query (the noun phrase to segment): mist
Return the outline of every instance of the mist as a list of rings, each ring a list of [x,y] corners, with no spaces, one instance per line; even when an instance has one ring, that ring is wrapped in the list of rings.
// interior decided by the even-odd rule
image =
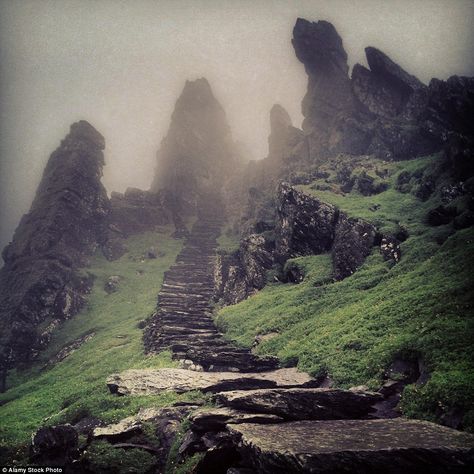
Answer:
[[[433,77],[445,79],[452,74],[474,76],[473,37],[474,3],[470,1],[420,0],[301,1],[255,0],[130,1],[40,0],[3,1],[0,8],[0,248],[7,244],[22,214],[28,211],[47,159],[68,131],[71,123],[81,119],[89,120],[106,139],[104,183],[108,191],[122,191],[129,186],[147,189],[150,185],[155,167],[155,154],[168,129],[171,113],[186,79],[207,78],[226,113],[235,139],[246,144],[251,158],[260,159],[266,155],[270,108],[277,102],[285,107],[297,127],[302,120],[300,108],[307,81],[303,66],[296,58],[291,43],[292,28],[298,16],[313,21],[324,19],[332,22],[343,39],[350,65],[364,63],[364,46],[378,47],[408,71],[426,83]]]

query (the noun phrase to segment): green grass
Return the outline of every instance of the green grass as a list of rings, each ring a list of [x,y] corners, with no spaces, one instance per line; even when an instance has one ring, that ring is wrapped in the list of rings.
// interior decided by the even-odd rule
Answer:
[[[231,253],[239,249],[239,235],[233,232],[233,230],[229,227],[223,228],[223,230],[217,240],[218,245],[218,249],[227,253]]]
[[[425,203],[410,193],[399,193],[394,186],[398,176],[404,170],[412,173],[428,167],[434,161],[432,157],[427,157],[405,162],[385,164],[390,174],[387,180],[389,187],[386,191],[372,196],[364,196],[355,190],[347,194],[315,189],[315,183],[322,180],[316,180],[313,184],[296,186],[298,189],[321,200],[333,204],[350,216],[364,219],[378,227],[380,231],[388,234],[396,232],[400,225],[410,228],[411,233],[421,233],[427,228],[424,224],[424,218],[428,210],[440,204],[439,196],[435,195]]]
[[[464,428],[474,431],[474,324],[472,270],[474,266],[474,228],[455,232],[451,225],[428,227],[424,222],[425,213],[440,200],[437,192],[425,203],[409,193],[400,193],[393,188],[398,172],[404,169],[425,168],[432,165],[431,158],[391,165],[398,168],[391,174],[389,190],[377,195],[366,197],[354,192],[344,196],[326,191],[311,190],[309,186],[299,187],[321,199],[335,204],[350,215],[376,222],[382,231],[389,232],[400,222],[409,232],[409,238],[401,244],[402,259],[395,267],[384,261],[377,248],[367,259],[364,265],[351,276],[340,282],[328,282],[331,268],[329,254],[295,259],[287,263],[300,265],[306,278],[299,284],[270,284],[257,294],[238,304],[221,309],[215,319],[228,337],[249,348],[257,334],[276,332],[280,334],[258,345],[259,353],[276,355],[286,364],[297,362],[299,368],[314,375],[327,374],[341,387],[365,384],[372,388],[379,387],[385,371],[396,357],[421,358],[431,374],[429,382],[423,387],[408,387],[402,399],[402,408],[408,416],[437,420],[448,411],[461,410],[464,414]],[[373,202],[381,205],[380,209],[374,213],[368,209]]]
[[[0,400],[7,403],[0,408],[0,444],[10,455],[17,450],[21,453],[33,432],[41,425],[76,421],[86,415],[96,416],[107,422],[113,422],[137,412],[141,406],[166,405],[180,398],[194,396],[190,395],[178,396],[170,391],[157,396],[135,397],[117,397],[110,394],[104,382],[110,374],[130,368],[169,367],[174,365],[168,352],[149,357],[143,354],[142,331],[136,325],[151,314],[156,304],[156,298],[165,272],[174,261],[182,246],[182,241],[170,238],[173,228],[163,227],[160,232],[150,232],[129,238],[126,243],[129,252],[118,260],[110,262],[98,254],[92,259],[89,271],[96,277],[87,307],[72,319],[68,321],[55,333],[49,346],[35,365],[27,370],[12,374],[8,381],[11,388],[5,393],[0,395]],[[51,368],[44,369],[46,362],[68,343],[89,332],[94,332],[95,336],[68,357]],[[107,295],[103,288],[105,282],[110,275],[118,275],[122,278],[118,292]],[[144,259],[143,254],[151,246],[164,253],[163,257],[155,259]]]

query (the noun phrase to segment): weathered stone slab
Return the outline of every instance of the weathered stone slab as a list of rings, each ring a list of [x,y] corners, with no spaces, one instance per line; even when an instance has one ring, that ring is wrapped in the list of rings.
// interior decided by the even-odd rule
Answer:
[[[167,368],[165,369],[133,369],[117,374],[112,375],[107,379],[107,384],[111,392],[120,395],[147,395],[154,394],[164,391],[174,391],[180,393],[195,390],[201,390],[205,392],[214,392],[239,389],[250,389],[270,387],[281,387],[310,386],[316,382],[308,374],[299,372],[294,368],[288,368],[262,373],[209,372],[199,372],[182,369]]]
[[[463,473],[474,472],[474,436],[427,422],[400,418],[393,420],[348,420],[326,421],[302,421],[268,425],[250,424],[228,425],[229,430],[235,437],[241,456],[260,474],[314,473],[337,474],[343,473],[360,474],[376,474]]]
[[[382,399],[381,395],[373,392],[335,389],[329,388],[277,388],[275,389],[241,390],[224,392],[215,395],[214,399],[217,403],[234,409],[258,413],[269,413],[277,415],[289,420],[321,420],[358,419],[366,417],[373,410],[372,406]]]
[[[205,409],[196,410],[190,417],[191,425],[191,429],[198,432],[215,431],[223,430],[228,423],[236,424],[243,423],[257,423],[262,424],[283,422],[284,419],[274,414],[252,413],[247,413],[224,407],[219,408]]]

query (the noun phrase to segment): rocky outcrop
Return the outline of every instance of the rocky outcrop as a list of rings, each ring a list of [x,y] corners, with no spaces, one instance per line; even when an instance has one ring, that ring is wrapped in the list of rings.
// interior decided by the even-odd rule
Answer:
[[[329,251],[334,241],[336,225],[339,219],[339,212],[336,207],[313,198],[298,191],[284,182],[278,187],[277,200],[278,205],[277,212],[276,237],[276,254],[278,259],[283,262],[290,258],[301,255],[319,254]]]
[[[204,77],[193,81],[187,81],[181,94],[176,103],[167,135],[163,140],[157,155],[158,161],[156,175],[151,188],[154,193],[165,188],[180,200],[179,205],[185,209],[195,208],[197,196],[203,189],[220,189],[224,183],[231,175],[240,162],[238,150],[233,141],[223,108],[215,98],[208,82]]]
[[[109,203],[105,190],[100,181],[102,175],[104,139],[88,122],[81,121],[72,125],[69,133],[49,159],[29,213],[23,216],[11,243],[2,251],[5,264],[0,271],[0,329],[2,336],[0,351],[1,369],[3,375],[9,367],[31,360],[49,340],[51,331],[62,321],[69,318],[79,311],[92,284],[91,277],[78,272],[96,248],[104,244],[107,237],[106,220],[109,210]]]
[[[358,117],[356,106],[348,73],[347,55],[343,47],[342,40],[331,23],[324,21],[312,23],[299,17],[293,31],[293,44],[297,58],[304,64],[308,79],[308,89],[302,103],[302,111],[304,116],[303,129],[307,137],[310,153],[310,160],[314,161],[318,156],[350,150],[356,154],[361,154],[367,145],[366,133]]]
[[[353,69],[351,79],[348,73],[347,56],[340,37],[332,24],[323,21],[313,23],[298,18],[293,33],[293,44],[296,55],[303,64],[308,75],[308,90],[302,105],[304,119],[303,126],[309,151],[309,159],[313,162],[326,156],[341,152],[357,155],[364,154],[374,154],[382,159],[396,160],[431,154],[442,149],[450,133],[473,136],[470,117],[474,111],[473,93],[474,89],[473,79],[454,76],[445,82],[433,79],[428,87],[403,69],[382,52],[372,46],[365,49],[369,69],[357,63]]]
[[[268,278],[268,271],[275,265],[283,265],[289,258],[331,252],[333,262],[333,277],[337,280],[344,279],[354,273],[363,263],[375,245],[379,245],[385,259],[397,263],[402,256],[398,240],[393,236],[380,236],[373,225],[361,219],[351,218],[334,206],[299,191],[283,181],[278,188],[276,200],[277,212],[274,229],[275,241],[268,241],[264,233],[251,235],[242,239],[239,250],[231,255],[219,255],[215,271],[215,298],[226,304],[235,304],[264,287]],[[287,272],[280,277],[286,281],[292,278]],[[293,279],[301,281],[301,274]]]
[[[234,304],[244,299],[250,295],[263,288],[267,282],[267,272],[272,266],[274,262],[274,258],[273,251],[274,247],[273,242],[268,241],[264,235],[260,234],[252,234],[241,239],[239,250],[231,254],[222,254],[218,255],[214,272],[215,288],[215,298],[227,304]]]
[[[351,218],[333,206],[301,192],[286,183],[281,183],[278,190],[278,217],[276,225],[276,245],[275,252],[279,260],[283,262],[292,257],[331,252],[333,261],[334,277],[338,279],[343,279],[356,271],[370,253],[376,242],[377,233],[375,227],[369,223],[360,219]],[[401,257],[398,252],[397,261]]]
[[[245,467],[253,469],[258,473],[281,474],[292,472],[317,472],[334,474],[343,472],[360,473],[368,473],[415,474],[421,471],[434,474],[451,473],[468,473],[474,467],[474,436],[422,421],[396,420],[374,420],[300,421],[270,425],[248,424],[229,425]]]

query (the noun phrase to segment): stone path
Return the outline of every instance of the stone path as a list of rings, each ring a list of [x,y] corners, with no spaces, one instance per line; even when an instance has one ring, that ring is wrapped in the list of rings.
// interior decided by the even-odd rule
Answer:
[[[200,205],[201,210],[188,238],[174,265],[165,273],[163,285],[159,294],[157,310],[145,330],[144,341],[147,352],[155,353],[168,349],[172,351],[173,358],[181,361],[183,367],[193,370],[215,371],[258,372],[278,368],[278,359],[271,357],[258,357],[246,349],[239,348],[224,339],[215,326],[212,317],[211,301],[214,290],[213,276],[216,255],[217,241],[223,223],[222,210],[219,204],[219,197],[209,196]]]

